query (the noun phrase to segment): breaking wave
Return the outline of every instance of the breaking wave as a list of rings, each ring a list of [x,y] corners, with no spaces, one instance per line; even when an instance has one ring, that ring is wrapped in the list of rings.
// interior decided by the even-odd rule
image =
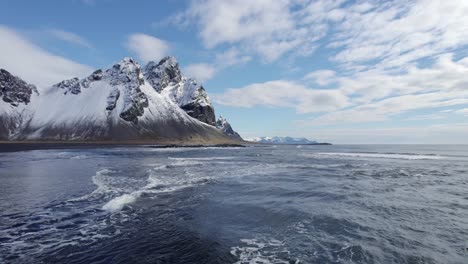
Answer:
[[[259,263],[268,264],[281,264],[300,263],[300,260],[291,258],[289,251],[283,242],[275,239],[269,238],[261,239],[260,237],[255,239],[241,239],[240,241],[243,245],[232,247],[230,253],[238,258],[238,261],[234,264],[255,264]]]
[[[144,194],[154,194],[172,192],[208,182],[209,178],[207,177],[201,177],[196,174],[186,171],[182,174],[178,176],[171,176],[165,175],[168,169],[174,168],[174,164],[172,165],[158,166],[148,171],[147,184],[141,188],[132,192],[122,194],[105,203],[102,207],[102,209],[112,213],[119,212],[127,206],[133,203]],[[178,165],[182,166],[193,165],[193,163],[185,163]]]

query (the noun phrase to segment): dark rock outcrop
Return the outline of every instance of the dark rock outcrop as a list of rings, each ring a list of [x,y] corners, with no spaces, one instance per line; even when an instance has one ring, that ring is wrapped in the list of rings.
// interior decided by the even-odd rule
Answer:
[[[29,104],[32,93],[38,93],[38,92],[35,86],[27,83],[19,78],[14,76],[4,69],[0,69],[0,98],[5,102],[17,107],[20,103]]]
[[[90,84],[94,81],[98,81],[102,79],[103,74],[102,70],[99,69],[94,72],[89,76],[81,80],[77,78],[73,78],[68,80],[65,80],[54,85],[52,86],[55,88],[66,90],[64,92],[64,94],[70,93],[73,94],[80,94],[82,90],[82,88],[89,88]]]
[[[66,94],[69,92],[73,94],[79,94],[81,91],[81,87],[80,82],[78,78],[71,78],[73,79],[65,80],[54,85],[52,86],[55,88],[62,89],[64,90],[64,94]]]
[[[182,81],[182,74],[180,70],[179,65],[177,61],[174,57],[167,56],[158,63],[151,61],[144,67],[144,74],[146,78],[150,84],[157,92],[161,92],[165,88],[171,84],[176,84]]]
[[[113,86],[124,86],[124,107],[120,115],[121,118],[128,122],[138,123],[138,117],[143,115],[144,111],[144,108],[148,107],[148,97],[140,90],[140,85],[144,84],[144,80],[141,71],[140,65],[130,58],[126,58],[116,64],[110,69],[105,72],[103,78],[108,81]],[[112,98],[118,99],[119,96],[116,97],[116,93],[114,89],[108,96],[108,102],[113,100]],[[109,105],[106,109],[110,108]]]
[[[243,140],[241,136],[238,133],[233,130],[230,124],[226,119],[221,116],[220,116],[216,122],[216,127],[222,131],[225,134],[235,139],[239,140]]]
[[[170,96],[174,101],[192,117],[197,119],[207,124],[214,126],[216,125],[216,121],[214,108],[211,103],[209,98],[203,86],[199,84],[195,80],[191,79],[187,79],[184,83],[179,86],[176,91],[171,93]]]
[[[214,108],[211,106],[206,105],[202,105],[195,103],[191,103],[181,106],[181,108],[190,116],[210,125],[215,125],[215,121],[214,123],[215,117]]]
[[[198,84],[196,80],[183,77],[177,61],[174,57],[166,57],[157,63],[153,61],[149,62],[144,68],[143,74],[147,80],[157,92],[168,96],[192,117],[215,127],[216,121],[214,109],[204,88],[202,85]]]

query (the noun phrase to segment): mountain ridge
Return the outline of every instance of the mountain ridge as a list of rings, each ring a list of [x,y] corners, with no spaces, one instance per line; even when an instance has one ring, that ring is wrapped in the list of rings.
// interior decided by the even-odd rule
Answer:
[[[125,58],[106,70],[98,69],[85,78],[74,78],[60,82],[44,89],[39,93],[34,85],[28,84],[2,68],[0,74],[0,110],[0,140],[84,141],[137,141],[207,143],[212,142],[216,144],[237,142],[243,139],[226,134],[216,126],[214,109],[204,88],[194,80],[183,76],[175,57],[165,57],[158,63],[151,61],[143,69],[133,58]]]

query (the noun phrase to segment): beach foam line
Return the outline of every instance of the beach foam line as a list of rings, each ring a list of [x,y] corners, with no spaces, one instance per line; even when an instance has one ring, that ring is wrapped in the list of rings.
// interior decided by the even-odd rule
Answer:
[[[430,155],[418,154],[410,154],[388,153],[370,153],[348,152],[350,153],[344,152],[339,152],[335,153],[331,152],[324,152],[320,153],[314,153],[313,155],[337,156],[347,157],[368,158],[377,158],[394,159],[417,160],[438,160],[447,158],[443,156],[434,155],[428,154]]]

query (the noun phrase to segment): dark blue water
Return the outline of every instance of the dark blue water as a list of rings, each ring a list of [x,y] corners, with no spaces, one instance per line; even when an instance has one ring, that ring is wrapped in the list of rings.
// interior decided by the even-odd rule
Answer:
[[[128,148],[84,150],[41,150],[0,154],[0,263],[468,263],[468,146],[369,146],[263,146],[240,148],[210,148],[176,149]]]

